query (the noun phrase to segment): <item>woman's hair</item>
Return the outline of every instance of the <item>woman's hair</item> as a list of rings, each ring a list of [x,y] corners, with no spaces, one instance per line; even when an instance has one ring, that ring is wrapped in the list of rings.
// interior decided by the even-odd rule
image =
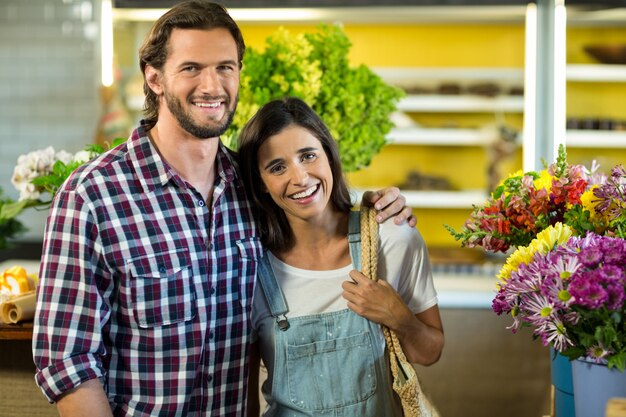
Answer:
[[[254,115],[244,127],[239,136],[239,164],[242,178],[247,192],[258,212],[258,222],[262,242],[268,249],[280,251],[290,249],[294,243],[294,236],[283,209],[279,207],[265,190],[258,166],[258,153],[262,144],[271,137],[276,135],[291,126],[299,126],[307,130],[319,140],[327,157],[333,177],[333,186],[330,197],[330,202],[336,210],[348,213],[352,206],[347,184],[343,176],[337,145],[326,126],[319,116],[301,99],[288,97],[267,103]]]
[[[199,29],[208,30],[220,28],[225,28],[230,32],[237,46],[239,65],[241,69],[245,48],[245,44],[240,29],[224,7],[215,3],[199,0],[190,0],[176,4],[156,21],[148,35],[139,49],[139,56],[140,68],[144,78],[143,90],[145,95],[144,116],[148,130],[156,124],[158,117],[159,103],[157,95],[151,90],[145,78],[145,67],[149,65],[158,70],[162,70],[169,54],[168,43],[173,29]]]

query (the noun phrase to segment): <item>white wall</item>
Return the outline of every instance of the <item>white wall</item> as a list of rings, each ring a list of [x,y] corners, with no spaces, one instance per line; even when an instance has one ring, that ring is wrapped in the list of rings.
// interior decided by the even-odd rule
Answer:
[[[100,63],[99,52],[99,0],[0,0],[0,186],[9,197],[17,199],[18,195],[10,180],[17,159],[20,154],[50,146],[72,152],[80,150],[88,143],[93,142],[100,111],[99,96]],[[20,240],[34,241],[42,239],[45,212],[37,212],[31,209],[20,215],[20,220],[30,229]]]

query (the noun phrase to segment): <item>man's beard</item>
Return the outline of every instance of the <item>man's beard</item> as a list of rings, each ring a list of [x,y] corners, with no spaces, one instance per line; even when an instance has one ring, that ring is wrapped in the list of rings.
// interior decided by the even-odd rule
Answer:
[[[235,104],[232,110],[229,110],[230,103],[230,99],[226,97],[224,104],[226,107],[226,120],[221,124],[214,126],[203,126],[195,123],[190,115],[184,109],[180,100],[173,96],[165,92],[165,101],[169,110],[183,129],[192,135],[198,138],[203,139],[218,137],[225,133],[229,127],[233,119],[235,110],[238,103],[238,94],[235,99]]]

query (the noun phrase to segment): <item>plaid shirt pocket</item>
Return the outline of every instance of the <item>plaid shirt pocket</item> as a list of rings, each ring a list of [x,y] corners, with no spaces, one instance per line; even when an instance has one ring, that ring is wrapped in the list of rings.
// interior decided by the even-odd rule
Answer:
[[[238,267],[240,277],[253,277],[253,280],[241,280],[240,285],[239,298],[242,308],[247,311],[251,310],[252,297],[256,273],[257,262],[260,260],[263,250],[261,242],[258,237],[253,237],[251,238],[236,240],[239,254],[239,263]]]
[[[139,327],[147,328],[167,325],[192,320],[196,314],[196,294],[193,286],[191,262],[187,250],[174,251],[152,254],[129,260],[128,264],[131,275],[131,297],[133,314]]]

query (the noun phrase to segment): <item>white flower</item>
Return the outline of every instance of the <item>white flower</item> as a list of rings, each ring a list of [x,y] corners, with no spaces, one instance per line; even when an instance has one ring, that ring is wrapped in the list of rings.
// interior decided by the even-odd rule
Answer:
[[[55,161],[55,151],[51,146],[45,149],[34,151],[18,157],[18,162],[14,169],[14,172],[11,181],[14,186],[20,193],[19,200],[32,199],[38,199],[40,195],[40,191],[30,182],[35,178],[41,175],[46,175],[50,172]]]
[[[74,161],[86,162],[96,155],[95,153],[86,151],[81,151],[75,154],[62,150],[57,152],[51,146],[44,149],[33,151],[18,157],[17,165],[15,167],[11,181],[14,187],[20,192],[19,201],[26,200],[38,200],[46,190],[41,187],[35,186],[32,182],[35,178],[52,174],[54,165],[58,160],[66,165]]]
[[[19,201],[26,200],[38,200],[41,195],[41,193],[34,184],[30,183],[27,183],[23,185],[23,186],[20,190],[20,192]]]
[[[74,159],[74,155],[64,150],[59,150],[55,155],[55,159],[52,163],[53,166],[55,164],[53,163],[57,161],[56,160],[63,162],[64,164],[68,164],[70,162]]]
[[[88,161],[95,157],[97,154],[94,152],[89,151],[85,150],[82,150],[73,155],[73,161],[78,161],[83,163]]]

